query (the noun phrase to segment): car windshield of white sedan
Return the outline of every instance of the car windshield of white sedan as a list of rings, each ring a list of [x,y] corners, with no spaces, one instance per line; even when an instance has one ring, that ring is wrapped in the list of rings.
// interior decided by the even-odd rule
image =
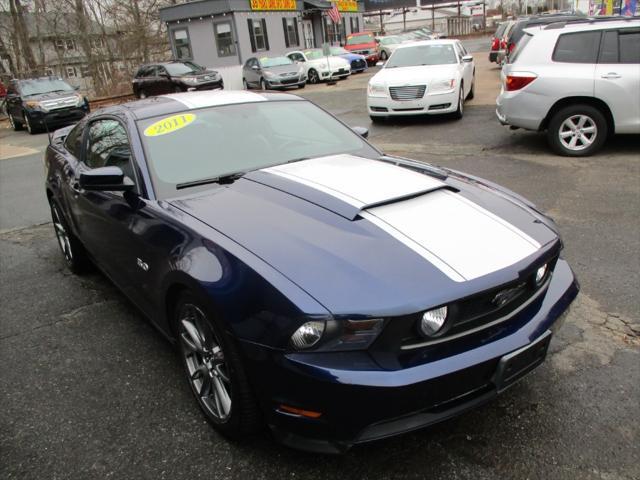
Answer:
[[[168,198],[177,195],[186,184],[242,172],[246,172],[302,159],[345,153],[376,159],[381,155],[353,131],[313,104],[305,101],[261,101],[248,103],[196,109],[142,120],[137,123],[143,143],[148,166],[153,178],[156,195],[160,198]],[[189,192],[199,187],[190,187]]]
[[[293,64],[293,62],[290,58],[282,56],[283,57],[270,57],[272,58],[266,57],[260,59],[260,63],[263,68],[267,68],[280,66]]]
[[[408,67],[415,66],[428,66],[450,64],[457,64],[457,59],[453,44],[432,44],[430,45],[418,45],[410,47],[400,48],[395,51],[384,68]]]
[[[319,49],[315,50],[308,50],[304,52],[305,55],[308,60],[314,60],[318,59],[323,58],[323,51]]]

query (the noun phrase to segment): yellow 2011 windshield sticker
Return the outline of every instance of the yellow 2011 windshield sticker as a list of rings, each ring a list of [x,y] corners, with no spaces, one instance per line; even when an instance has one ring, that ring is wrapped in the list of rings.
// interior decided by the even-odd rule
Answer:
[[[167,117],[155,122],[147,127],[144,131],[144,135],[148,137],[153,137],[168,134],[183,128],[192,123],[196,118],[195,114],[188,113],[186,114],[180,114]]]

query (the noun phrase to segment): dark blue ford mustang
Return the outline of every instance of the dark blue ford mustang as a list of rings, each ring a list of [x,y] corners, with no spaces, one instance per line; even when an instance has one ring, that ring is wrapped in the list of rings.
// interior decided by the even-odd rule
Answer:
[[[552,332],[579,290],[570,267],[560,256],[562,245],[555,224],[523,198],[485,180],[405,159],[385,156],[364,140],[365,129],[351,129],[308,101],[290,95],[224,91],[185,93],[147,99],[94,112],[74,127],[56,131],[46,154],[46,188],[57,238],[69,268],[76,273],[95,263],[179,349],[188,382],[207,419],[221,432],[236,439],[266,424],[280,441],[297,448],[339,453],[356,444],[394,435],[441,421],[487,401],[543,362]]]

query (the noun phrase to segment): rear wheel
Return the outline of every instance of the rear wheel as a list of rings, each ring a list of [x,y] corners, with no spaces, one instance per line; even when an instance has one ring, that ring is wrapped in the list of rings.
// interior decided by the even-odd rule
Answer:
[[[603,146],[608,134],[608,126],[605,118],[601,111],[590,105],[577,104],[566,107],[556,112],[550,120],[547,133],[548,141],[552,149],[557,153],[564,156],[587,156],[593,154]]]
[[[386,51],[383,50],[380,55],[380,60],[384,62],[385,61],[387,60],[388,56],[386,52]]]
[[[57,241],[67,266],[73,273],[78,274],[82,273],[90,269],[91,263],[85,249],[79,241],[71,231],[60,209],[55,201],[50,198],[50,206],[53,225]]]
[[[174,319],[179,345],[180,354],[187,379],[194,395],[207,420],[221,433],[232,438],[240,438],[257,430],[260,425],[259,410],[250,388],[239,353],[233,339],[225,330],[214,313],[198,297],[186,291],[179,299],[174,312]]]
[[[467,96],[468,101],[469,100],[471,100],[474,98],[475,80],[475,70],[474,72],[470,90]]]

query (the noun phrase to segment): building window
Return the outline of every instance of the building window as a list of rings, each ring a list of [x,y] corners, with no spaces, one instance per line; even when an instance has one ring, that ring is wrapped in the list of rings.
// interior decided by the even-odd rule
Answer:
[[[77,71],[75,67],[71,66],[67,66],[65,67],[66,77],[69,78],[75,78],[79,76]]]
[[[285,17],[282,18],[284,33],[285,40],[285,44],[287,48],[294,46],[300,46],[299,38],[298,25],[297,18],[293,17]]]
[[[219,57],[232,56],[236,54],[236,51],[231,24],[231,22],[215,23],[214,28]]]
[[[192,59],[192,54],[190,44],[189,37],[187,29],[176,29],[172,32],[176,58],[180,60],[185,59]]]
[[[360,32],[359,23],[359,18],[357,17],[350,17],[350,29],[351,33],[356,33]]]
[[[248,19],[248,24],[251,43],[252,51],[253,52],[269,50],[269,45],[265,19]]]
[[[55,76],[54,70],[50,67],[45,67],[44,72],[45,76]]]
[[[341,42],[341,40],[344,36],[344,16],[341,23],[336,24],[327,16],[325,19],[325,41],[331,44],[336,44]]]
[[[59,50],[75,50],[75,44],[74,40],[70,39],[56,39],[55,42],[55,48]]]

